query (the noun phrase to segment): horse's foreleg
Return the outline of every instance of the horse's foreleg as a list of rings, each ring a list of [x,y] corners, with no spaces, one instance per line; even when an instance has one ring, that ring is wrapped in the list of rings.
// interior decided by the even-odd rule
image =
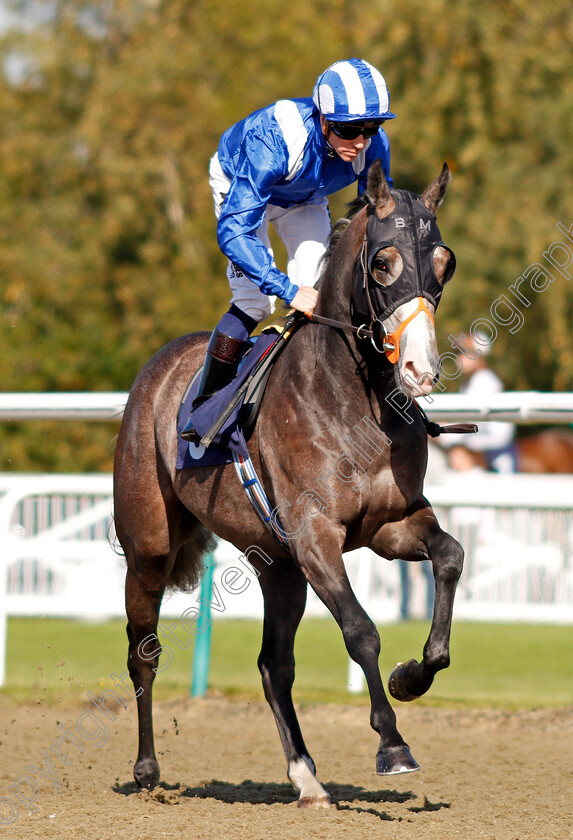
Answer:
[[[128,668],[135,689],[138,713],[138,755],[134,769],[134,778],[141,787],[154,788],[159,780],[159,765],[156,758],[154,747],[152,712],[152,687],[161,649],[157,636],[157,626],[160,606],[164,588],[163,577],[157,573],[158,562],[150,562],[144,563],[138,559],[136,573],[128,557],[129,564],[126,579],[126,609],[128,618],[127,633],[129,641]],[[142,566],[146,565],[155,566],[154,571],[149,576],[149,583],[144,583],[145,575]]]
[[[448,667],[450,662],[449,645],[454,599],[457,584],[463,568],[463,549],[455,539],[436,526],[425,541],[432,564],[436,587],[436,591],[433,615],[430,633],[424,648],[422,661],[411,660],[396,667],[389,678],[389,690],[394,698],[403,701],[413,700],[422,695],[429,689],[437,672]]]
[[[332,555],[314,548],[299,554],[299,561],[306,577],[317,594],[328,608],[340,627],[349,656],[361,667],[365,675],[371,700],[370,726],[380,735],[380,743],[376,759],[376,772],[384,776],[418,770],[419,766],[397,729],[396,716],[385,694],[379,668],[380,638],[376,627],[359,603],[352,590],[346,573],[339,546],[332,546]],[[323,546],[328,544],[324,538],[315,544]]]
[[[289,779],[299,794],[298,807],[328,807],[331,799],[316,778],[316,768],[304,742],[292,700],[291,691],[295,674],[294,651],[294,641],[296,632],[305,608],[307,583],[299,568],[290,561],[277,560],[270,569],[264,569],[259,579],[264,596],[265,610],[262,647],[258,662],[266,698],[273,712],[285,754]]]

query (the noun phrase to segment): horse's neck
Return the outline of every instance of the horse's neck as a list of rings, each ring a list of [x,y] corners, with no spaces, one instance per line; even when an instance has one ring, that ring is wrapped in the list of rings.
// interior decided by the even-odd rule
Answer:
[[[352,226],[345,232],[344,243],[342,240],[338,243],[325,268],[319,284],[319,300],[315,311],[319,315],[349,323],[351,316],[351,301],[353,290],[353,272],[355,260],[363,238],[363,229]]]
[[[305,403],[312,405],[316,413],[324,412],[327,417],[352,425],[366,414],[381,422],[387,402],[387,398],[396,387],[392,369],[388,367],[385,358],[374,351],[368,354],[368,365],[357,346],[354,334],[341,329],[315,323],[308,323],[301,328],[290,348],[288,377],[294,377]],[[347,311],[337,298],[328,296],[328,285],[321,293],[322,306],[319,314],[350,324],[350,306]]]
[[[270,381],[275,393],[275,403],[287,408],[282,428],[292,430],[297,436],[296,440],[314,440],[317,444],[316,453],[322,453],[317,469],[343,453],[362,453],[361,465],[368,474],[377,475],[388,466],[392,453],[408,453],[415,463],[408,480],[419,486],[425,469],[426,449],[426,436],[414,407],[398,414],[392,403],[391,394],[396,388],[392,369],[375,371],[365,370],[361,357],[356,350],[353,337],[327,326],[309,322],[297,332],[279,360],[281,374]]]
[[[318,411],[333,412],[345,423],[367,414],[380,422],[387,406],[387,397],[396,387],[392,371],[384,356],[366,346],[366,360],[358,349],[353,332],[314,323],[303,326],[292,347],[292,371],[296,370],[298,379],[305,393],[305,400],[314,403]],[[326,266],[319,285],[319,299],[315,312],[319,315],[350,325],[354,278],[354,263],[362,245],[367,217],[366,212],[355,218],[336,246]],[[322,408],[319,403],[323,394],[329,395]]]

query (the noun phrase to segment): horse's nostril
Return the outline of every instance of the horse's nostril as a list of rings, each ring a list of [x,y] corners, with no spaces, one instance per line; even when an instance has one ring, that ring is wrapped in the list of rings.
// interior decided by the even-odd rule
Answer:
[[[418,367],[415,362],[411,361],[407,361],[404,366],[405,372],[412,376],[417,380],[419,378],[424,378],[432,374],[426,373]]]
[[[427,394],[431,391],[436,380],[436,376],[434,372],[421,370],[414,361],[408,361],[404,364],[403,371],[403,377],[405,382],[413,389],[418,389],[420,394]]]

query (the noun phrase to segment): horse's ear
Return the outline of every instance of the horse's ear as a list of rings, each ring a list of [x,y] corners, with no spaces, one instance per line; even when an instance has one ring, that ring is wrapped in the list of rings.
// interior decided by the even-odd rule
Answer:
[[[444,162],[440,175],[426,188],[422,194],[422,199],[427,208],[433,212],[441,205],[448,185],[451,179],[451,173],[446,162]]]
[[[380,159],[377,159],[371,166],[368,173],[368,179],[367,192],[373,204],[378,212],[384,210],[388,204],[392,199],[390,191],[385,177]]]

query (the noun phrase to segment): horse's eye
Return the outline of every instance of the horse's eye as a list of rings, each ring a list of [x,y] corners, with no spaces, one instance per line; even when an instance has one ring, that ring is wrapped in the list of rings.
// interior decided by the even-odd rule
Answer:
[[[400,276],[403,269],[403,261],[399,251],[395,246],[388,244],[380,248],[372,257],[370,267],[371,276],[374,281],[380,285],[385,287],[390,285]]]

